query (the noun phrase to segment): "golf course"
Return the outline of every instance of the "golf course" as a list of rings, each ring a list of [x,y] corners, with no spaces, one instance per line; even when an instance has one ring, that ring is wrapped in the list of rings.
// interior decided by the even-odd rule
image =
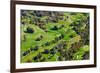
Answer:
[[[21,10],[20,12],[21,16],[20,29],[21,29],[20,34],[21,34],[20,53],[21,63],[28,63],[45,62],[62,61],[83,60],[88,60],[90,56],[89,55],[90,48],[89,47],[89,27],[89,13],[76,12],[72,12],[56,11],[48,11],[30,10]]]

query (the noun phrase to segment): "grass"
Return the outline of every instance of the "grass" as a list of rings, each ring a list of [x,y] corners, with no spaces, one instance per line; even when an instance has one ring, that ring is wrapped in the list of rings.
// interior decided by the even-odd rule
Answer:
[[[78,60],[82,60],[82,55],[83,57],[84,53],[89,51],[89,46],[87,45],[83,45],[85,46],[81,47],[77,53],[75,53],[73,59]]]
[[[49,31],[47,32],[46,32],[38,26],[34,24],[29,24],[30,19],[28,18],[25,19],[25,18],[21,21],[24,21],[28,24],[26,25],[21,25],[21,63],[25,63],[29,60],[32,60],[30,61],[35,62],[35,61],[31,59],[39,54],[39,53],[44,51],[44,49],[48,49],[49,50],[53,48],[55,46],[62,41],[66,41],[67,45],[65,49],[68,49],[72,47],[70,46],[76,42],[79,42],[81,40],[81,36],[76,33],[72,28],[74,27],[72,26],[70,26],[72,22],[78,19],[81,19],[82,15],[83,14],[71,15],[69,14],[71,13],[64,13],[63,20],[57,20],[59,21],[55,23],[51,22],[45,23],[45,26],[44,27]],[[73,59],[76,60],[81,60],[82,58],[82,57],[86,51],[89,51],[89,45],[85,45],[79,49],[79,51],[74,54]],[[52,55],[50,54],[42,54],[42,58],[44,57],[47,59],[45,60],[46,62],[50,61],[48,62],[53,61],[57,61],[57,59],[60,55],[60,53],[58,52],[50,59],[47,58]],[[63,34],[64,34],[64,38],[60,40],[57,42],[53,43],[48,46],[40,46],[42,45],[46,43],[46,42],[50,42],[60,35]],[[39,46],[39,50],[30,52],[28,55],[24,56],[22,56],[23,52],[24,52],[30,49],[30,47],[36,47],[34,46]],[[23,32],[27,29],[28,26],[34,29],[35,32],[33,33],[27,33]],[[55,27],[53,26],[61,27],[59,26],[64,25],[64,27],[60,29],[56,30],[52,30],[49,28]],[[42,35],[43,35],[43,39],[42,39],[39,41],[35,41],[35,40],[38,36]],[[44,20],[48,17],[46,16],[39,18],[43,21],[46,21]],[[27,40],[23,41],[24,39],[24,35],[26,35],[26,39]],[[82,26],[81,29],[85,29],[85,25],[86,26],[85,24],[83,28]],[[66,20],[66,16],[69,16],[68,20],[67,18]],[[72,35],[74,37],[69,37]],[[29,16],[31,16],[30,13]]]

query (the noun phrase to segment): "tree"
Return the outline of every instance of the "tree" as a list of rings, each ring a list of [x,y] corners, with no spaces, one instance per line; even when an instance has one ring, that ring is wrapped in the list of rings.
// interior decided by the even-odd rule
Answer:
[[[26,30],[27,33],[34,33],[34,32],[33,28],[32,28],[28,26]]]
[[[64,38],[64,35],[62,33],[59,37],[60,39]]]
[[[63,61],[63,57],[61,56],[59,56],[58,59],[59,61]]]
[[[75,36],[73,35],[68,36],[72,38]]]
[[[41,35],[35,39],[35,41],[39,41],[44,37]]]
[[[45,46],[49,46],[50,44],[50,42],[47,42],[46,41]]]
[[[45,50],[41,53],[46,54],[50,53],[49,52],[49,50],[47,49],[43,49]]]
[[[30,51],[34,51],[34,49],[31,45],[30,50]]]
[[[22,55],[25,56],[29,54],[30,52],[30,50],[25,51]]]
[[[52,28],[50,29],[52,30],[58,30],[58,27],[56,25]]]
[[[34,49],[36,52],[39,48],[39,46],[35,46]]]
[[[23,34],[23,39],[24,43],[26,40],[26,36],[27,35]]]
[[[33,60],[37,62],[38,61],[38,57],[36,55],[34,58],[33,56]]]
[[[50,54],[54,55],[56,53],[56,49],[55,48],[51,48],[53,49],[50,49]]]

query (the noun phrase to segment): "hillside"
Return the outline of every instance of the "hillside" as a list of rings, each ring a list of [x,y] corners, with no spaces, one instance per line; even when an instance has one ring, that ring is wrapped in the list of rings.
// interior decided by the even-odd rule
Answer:
[[[58,61],[62,61],[79,60],[84,60],[89,59],[89,24],[89,13],[70,12],[66,12],[48,11],[44,11],[26,10],[21,10],[21,29],[21,53],[21,63],[32,62],[43,62]]]

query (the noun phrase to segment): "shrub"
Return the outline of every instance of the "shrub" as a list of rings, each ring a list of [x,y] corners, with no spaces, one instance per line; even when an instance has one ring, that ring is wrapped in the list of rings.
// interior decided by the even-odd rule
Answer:
[[[60,29],[64,27],[63,23],[59,28]]]
[[[39,51],[39,54],[36,56],[40,59],[42,56],[42,55]]]
[[[60,40],[60,38],[59,37],[55,37],[55,40],[56,42]]]
[[[40,61],[40,62],[44,62],[46,59],[44,56]]]
[[[56,40],[52,40],[51,43],[56,43]]]
[[[49,58],[47,59],[51,59],[54,55],[51,55],[47,57]]]
[[[50,49],[50,52],[53,52],[54,50],[54,48]]]
[[[31,63],[33,61],[29,59],[28,58],[27,63]]]
[[[39,37],[34,40],[36,41],[40,41],[42,39]]]
[[[54,55],[56,53],[55,50],[53,51],[49,51],[51,52],[49,53]]]
[[[43,37],[41,34],[40,36],[41,40]]]
[[[62,34],[57,38],[61,39],[64,38],[64,35]]]

